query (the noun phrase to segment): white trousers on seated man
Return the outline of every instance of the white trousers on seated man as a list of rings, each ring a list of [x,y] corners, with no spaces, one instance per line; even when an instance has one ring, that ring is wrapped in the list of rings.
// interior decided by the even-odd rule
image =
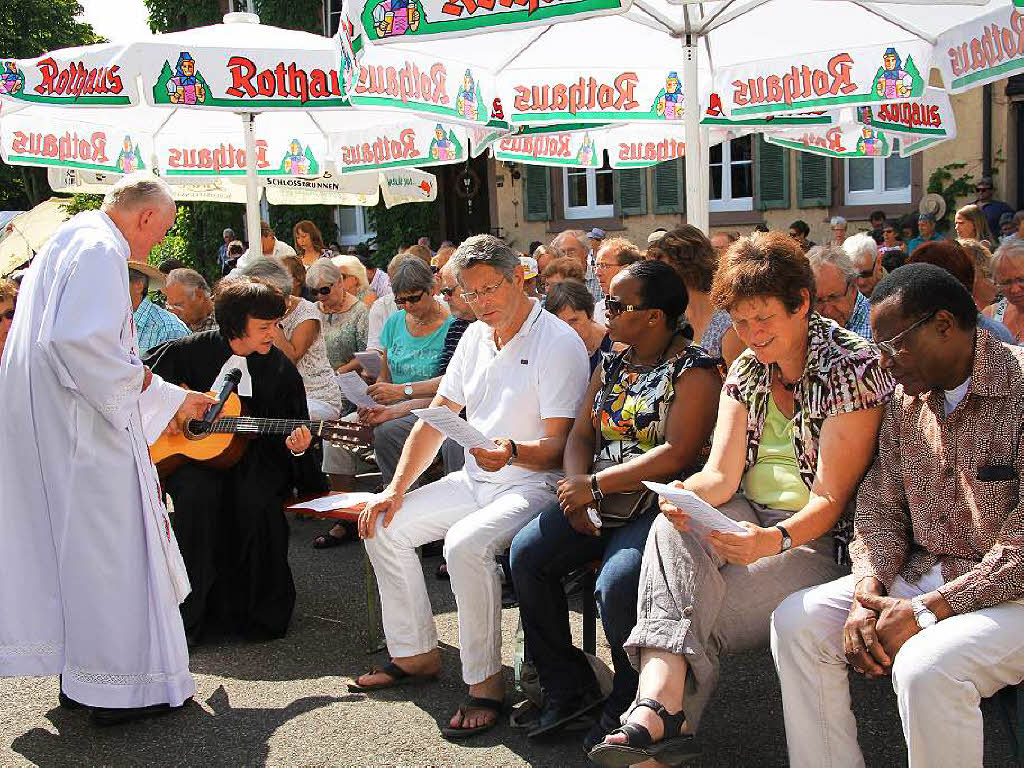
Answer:
[[[1024,679],[1024,603],[1017,601],[947,618],[911,637],[898,653],[892,667],[892,684],[895,690],[911,767],[981,768],[983,760],[983,726],[979,700]],[[771,646],[781,684],[790,764],[793,768],[863,766],[864,760],[858,743],[843,649],[843,629],[852,600],[856,577],[851,576],[795,593],[782,602],[773,614]],[[909,598],[932,591],[944,583],[938,565],[913,585],[898,577],[889,593],[892,597]]]
[[[545,484],[504,485],[472,481],[463,470],[406,494],[402,506],[387,528],[382,526],[383,516],[378,519],[376,534],[364,542],[377,578],[381,598],[383,623],[389,652],[392,657],[407,657],[428,652],[437,647],[437,633],[416,547],[444,537],[444,549],[452,590],[457,600],[463,679],[470,686],[484,681],[501,669],[501,583],[495,556],[508,548],[516,533],[546,505],[556,499],[553,490]]]

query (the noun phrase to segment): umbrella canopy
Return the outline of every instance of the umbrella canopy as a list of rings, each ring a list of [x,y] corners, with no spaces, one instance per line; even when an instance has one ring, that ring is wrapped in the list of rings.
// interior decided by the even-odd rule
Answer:
[[[31,260],[61,223],[68,219],[68,215],[64,207],[68,202],[55,197],[36,206],[29,211],[18,214],[5,226],[0,244],[0,277],[8,275],[23,264]]]
[[[387,0],[349,0],[340,41],[360,71],[348,93],[358,106],[359,83],[371,69],[393,67],[406,60],[422,71],[460,72],[471,65],[474,85],[492,113],[476,120],[493,120],[499,112],[512,125],[555,124],[568,121],[676,122],[683,127],[684,144],[702,150],[686,154],[688,220],[700,227],[707,227],[707,134],[700,138],[703,115],[733,122],[923,99],[932,67],[953,68],[944,40],[989,39],[988,68],[979,63],[976,84],[1024,66],[1024,53],[1007,44],[993,48],[984,24],[989,18],[1018,18],[1009,0],[915,4],[838,0],[720,0],[696,4],[669,0],[635,0],[623,14],[595,18],[549,17],[537,27],[481,32],[502,26],[501,14],[473,10],[462,2],[447,2],[438,10],[417,0],[408,2],[423,18],[419,28],[372,25],[373,10],[387,4]],[[476,27],[433,26],[443,18],[477,18]],[[442,30],[445,36],[462,35],[457,46],[433,37]],[[959,62],[960,84],[968,86],[964,61]],[[978,48],[967,41],[956,50],[969,52]]]
[[[65,49],[31,60],[0,60],[0,151],[5,161],[115,175],[150,168],[167,179],[210,180],[236,176],[246,180],[247,225],[250,233],[258,231],[261,178],[295,190],[303,186],[297,179],[321,180],[325,173],[336,175],[457,162],[469,158],[468,129],[428,119],[353,109],[344,91],[337,44],[322,36],[263,25],[254,14],[227,13],[222,24],[149,37],[129,44],[104,44]]]
[[[399,168],[340,176],[329,174],[314,179],[296,178],[279,179],[273,177],[261,180],[269,205],[346,205],[375,206],[382,195],[387,207],[407,202],[426,202],[436,199],[437,181],[433,174],[413,168]],[[170,179],[169,184],[175,201],[202,201],[236,203],[245,203],[246,186],[237,179],[214,178],[210,179]],[[72,169],[49,168],[48,181],[54,191],[68,193],[105,194],[117,180],[116,176]]]

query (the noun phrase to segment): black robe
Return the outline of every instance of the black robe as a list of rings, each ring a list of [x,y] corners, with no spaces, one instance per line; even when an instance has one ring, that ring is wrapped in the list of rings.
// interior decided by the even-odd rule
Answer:
[[[165,480],[164,486],[174,502],[173,525],[193,589],[181,607],[186,632],[192,642],[198,642],[211,624],[253,639],[277,638],[285,635],[295,603],[294,583],[287,559],[289,528],[282,508],[294,485],[295,461],[284,444],[285,434],[253,437],[241,461],[229,470],[217,470],[194,463],[185,464]],[[309,419],[303,382],[293,363],[276,347],[266,355],[255,353],[246,358],[253,388],[252,397],[240,397],[249,416],[288,419]],[[151,350],[144,362],[165,380],[199,391],[209,391],[223,365],[234,352],[216,329],[166,343]]]

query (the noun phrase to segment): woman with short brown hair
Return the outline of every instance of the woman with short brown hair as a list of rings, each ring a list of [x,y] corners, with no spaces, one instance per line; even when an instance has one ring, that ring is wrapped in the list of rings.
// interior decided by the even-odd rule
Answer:
[[[638,621],[624,647],[632,662],[641,672],[637,699],[621,725],[591,751],[591,759],[601,765],[626,765],[651,758],[675,766],[694,754],[693,736],[716,685],[722,653],[768,646],[771,612],[789,593],[839,577],[844,571],[837,558],[853,526],[848,506],[874,454],[883,406],[894,390],[893,380],[881,367],[876,346],[812,311],[814,284],[809,261],[797,242],[779,231],[741,238],[724,253],[710,290],[714,307],[728,312],[739,337],[748,347],[732,366],[722,391],[710,456],[703,470],[676,484],[739,524],[737,531],[704,530],[688,513],[662,498],[660,518],[653,524],[644,553],[638,600]]]

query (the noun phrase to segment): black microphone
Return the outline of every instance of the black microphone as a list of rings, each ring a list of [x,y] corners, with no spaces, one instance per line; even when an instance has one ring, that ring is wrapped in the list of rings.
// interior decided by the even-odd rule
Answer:
[[[219,394],[217,403],[211,407],[204,417],[202,421],[206,428],[202,431],[207,431],[219,414],[230,395],[234,391],[241,380],[242,374],[239,368],[234,368],[229,370],[225,376],[224,384]]]

